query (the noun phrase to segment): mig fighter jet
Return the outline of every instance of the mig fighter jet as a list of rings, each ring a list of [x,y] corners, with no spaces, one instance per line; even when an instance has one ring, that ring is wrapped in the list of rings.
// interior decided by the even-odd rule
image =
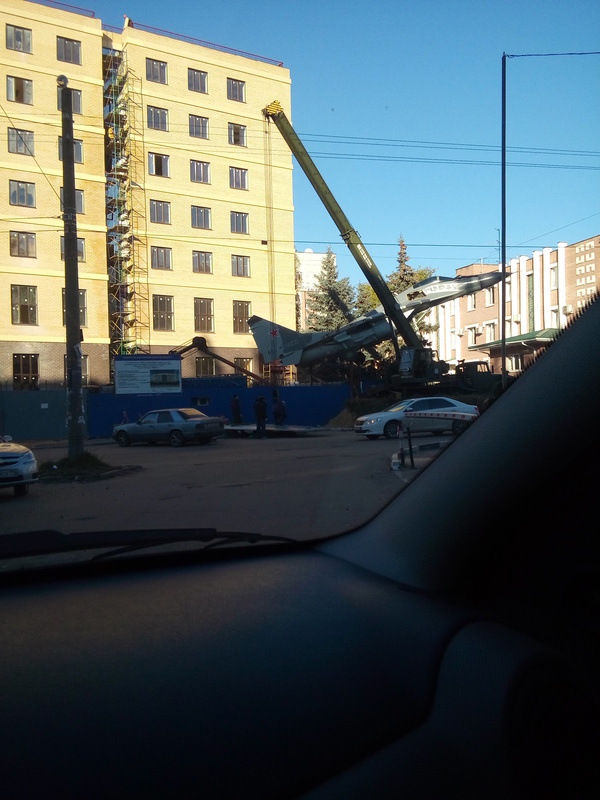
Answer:
[[[257,316],[250,317],[248,323],[258,348],[266,364],[278,360],[284,365],[308,365],[329,358],[339,357],[349,360],[355,360],[360,352],[397,335],[381,305],[334,331],[298,332]],[[444,302],[493,286],[501,280],[500,271],[471,276],[462,276],[455,278],[432,277],[418,283],[395,296],[403,312],[409,321],[416,314]]]

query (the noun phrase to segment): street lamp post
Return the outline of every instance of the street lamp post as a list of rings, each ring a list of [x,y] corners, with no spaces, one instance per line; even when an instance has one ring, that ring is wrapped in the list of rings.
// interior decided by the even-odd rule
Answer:
[[[503,53],[502,60],[502,141],[501,145],[502,153],[501,160],[502,164],[501,169],[501,271],[502,278],[501,313],[500,327],[501,331],[501,362],[502,390],[506,389],[507,383],[506,356],[506,53]]]

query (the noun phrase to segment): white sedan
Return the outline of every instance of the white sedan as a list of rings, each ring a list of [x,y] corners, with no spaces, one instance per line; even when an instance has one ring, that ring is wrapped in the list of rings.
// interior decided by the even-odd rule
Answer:
[[[402,426],[410,428],[411,432],[425,432],[438,433],[449,431],[456,435],[462,432],[479,413],[477,406],[463,403],[448,397],[429,397],[403,400],[392,405],[384,410],[361,416],[355,420],[354,433],[363,434],[370,439],[375,439],[381,436],[388,438],[396,438]]]
[[[23,445],[13,442],[11,436],[0,436],[0,487],[13,487],[15,496],[26,495],[30,484],[38,481],[38,467],[36,459],[32,451]]]

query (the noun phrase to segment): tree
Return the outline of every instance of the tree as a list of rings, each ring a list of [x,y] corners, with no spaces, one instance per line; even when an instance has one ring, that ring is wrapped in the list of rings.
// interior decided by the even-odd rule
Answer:
[[[348,278],[339,279],[335,256],[329,246],[322,262],[321,272],[316,276],[317,288],[307,296],[307,328],[312,331],[323,330],[332,330],[342,327],[355,317],[355,291]]]
[[[300,292],[302,288],[302,279],[300,267],[300,261],[296,252],[294,257],[295,277],[295,306],[296,328],[297,331],[301,330],[301,322],[302,312]]]
[[[397,258],[397,268],[387,278],[387,283],[391,291],[395,294],[401,293],[416,283],[433,276],[435,270],[430,267],[419,267],[415,270],[409,265],[410,257],[407,253],[407,247],[402,234],[399,239],[399,250]]]
[[[379,306],[380,302],[375,292],[369,283],[360,283],[357,288],[356,306],[356,310],[359,315],[364,315],[369,311]]]

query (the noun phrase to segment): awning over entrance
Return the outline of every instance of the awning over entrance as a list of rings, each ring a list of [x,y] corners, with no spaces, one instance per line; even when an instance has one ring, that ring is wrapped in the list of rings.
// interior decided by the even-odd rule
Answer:
[[[523,360],[529,357],[535,356],[538,351],[542,350],[546,347],[555,339],[559,332],[558,328],[547,328],[538,331],[530,332],[506,338],[506,354],[512,356],[519,355]],[[469,350],[488,352],[490,359],[501,357],[502,341],[499,339],[492,342],[487,342],[483,345],[470,346]]]

